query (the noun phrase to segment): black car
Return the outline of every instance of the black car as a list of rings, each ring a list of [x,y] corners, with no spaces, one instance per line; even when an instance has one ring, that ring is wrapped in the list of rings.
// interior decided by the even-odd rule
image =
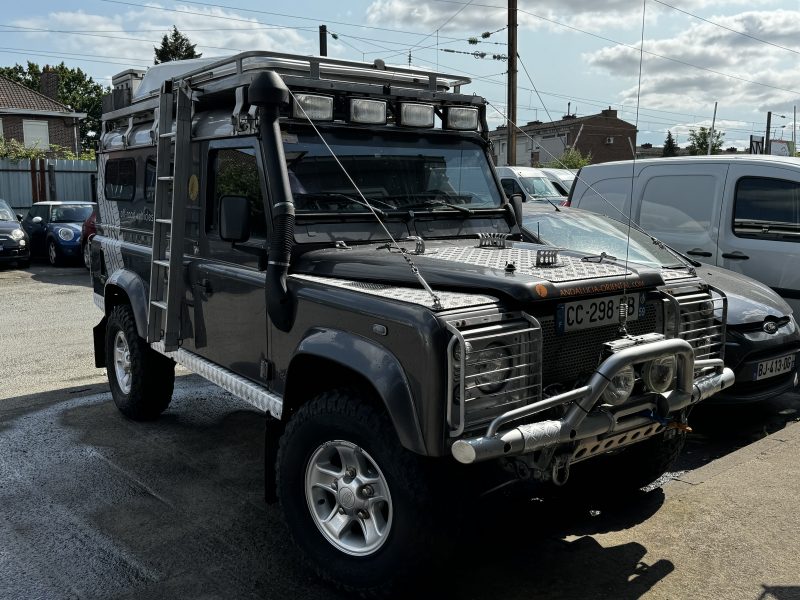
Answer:
[[[607,216],[571,208],[524,204],[523,229],[526,240],[593,254],[599,260],[630,262],[661,269],[667,280],[671,274],[691,268],[708,283],[724,292],[728,299],[728,309],[724,363],[736,373],[736,384],[712,398],[710,402],[752,402],[764,400],[798,386],[797,353],[800,348],[800,331],[788,304],[769,287],[753,279],[732,271],[692,261],[640,230]]]
[[[0,263],[16,262],[19,267],[26,268],[30,262],[30,241],[28,236],[20,226],[18,219],[14,214],[11,208],[6,201],[0,199]]]

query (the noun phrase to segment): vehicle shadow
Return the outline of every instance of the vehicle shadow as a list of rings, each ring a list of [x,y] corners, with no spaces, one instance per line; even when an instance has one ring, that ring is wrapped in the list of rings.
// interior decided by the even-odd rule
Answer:
[[[700,404],[694,409],[689,418],[689,423],[694,431],[688,436],[686,445],[675,470],[694,469],[744,447],[784,428],[789,424],[800,420],[800,393],[785,393],[768,400],[749,404]]]
[[[756,600],[800,600],[800,586],[796,585],[784,586],[770,586],[762,583],[763,592]]]
[[[11,516],[13,534],[0,525],[2,547],[28,574],[0,583],[0,597],[68,597],[64,590],[83,598],[349,598],[318,581],[292,544],[279,507],[263,503],[264,415],[192,375],[178,378],[174,403],[157,422],[135,423],[119,414],[104,386],[85,387],[17,398],[0,404],[0,425],[7,452],[0,466],[12,474],[13,485],[0,485],[0,502]],[[627,530],[655,515],[665,500],[661,489],[642,492],[626,502],[603,504],[586,499],[572,501],[511,487],[477,501],[462,518],[447,524],[454,544],[444,562],[433,566],[434,577],[421,575],[410,583],[418,597],[501,598],[509,599],[590,597],[608,599],[639,598],[675,570],[673,562],[650,554],[641,539],[611,546],[603,545],[603,533]],[[791,589],[765,586],[765,598],[788,599]]]

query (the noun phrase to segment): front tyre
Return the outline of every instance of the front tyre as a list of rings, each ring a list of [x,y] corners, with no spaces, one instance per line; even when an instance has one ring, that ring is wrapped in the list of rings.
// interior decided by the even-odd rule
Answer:
[[[373,595],[409,582],[432,547],[433,516],[425,467],[420,458],[401,447],[387,414],[366,402],[363,393],[346,389],[323,393],[299,409],[289,422],[280,441],[277,460],[277,490],[280,503],[295,541],[319,576],[352,593]]]
[[[154,351],[138,334],[132,308],[126,304],[115,306],[108,318],[106,329],[106,352],[107,370],[112,397],[119,410],[126,416],[134,420],[152,420],[158,417],[168,406],[171,400],[174,384],[174,361]]]
[[[49,239],[47,247],[48,260],[51,266],[56,267],[61,265],[62,261],[61,255],[57,245],[53,239]]]

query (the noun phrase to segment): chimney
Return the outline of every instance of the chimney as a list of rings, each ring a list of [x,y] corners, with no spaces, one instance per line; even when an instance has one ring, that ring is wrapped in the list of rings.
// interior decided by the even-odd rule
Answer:
[[[608,109],[605,109],[601,111],[601,115],[604,117],[612,118],[616,118],[617,116],[617,109],[612,109],[609,105]]]
[[[54,100],[58,101],[58,91],[59,75],[55,72],[48,69],[42,71],[40,81],[40,93]]]

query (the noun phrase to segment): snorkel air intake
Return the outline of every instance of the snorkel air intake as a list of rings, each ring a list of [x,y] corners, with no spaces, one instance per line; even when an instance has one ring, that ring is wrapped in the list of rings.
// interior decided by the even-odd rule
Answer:
[[[251,104],[259,107],[260,136],[267,179],[274,192],[272,210],[273,228],[266,273],[266,297],[268,314],[274,325],[282,331],[289,331],[293,325],[295,308],[287,288],[286,280],[294,238],[295,212],[292,194],[286,170],[281,134],[278,122],[281,108],[288,105],[290,98],[289,91],[281,78],[275,72],[267,71],[259,74],[249,86],[248,99]]]

